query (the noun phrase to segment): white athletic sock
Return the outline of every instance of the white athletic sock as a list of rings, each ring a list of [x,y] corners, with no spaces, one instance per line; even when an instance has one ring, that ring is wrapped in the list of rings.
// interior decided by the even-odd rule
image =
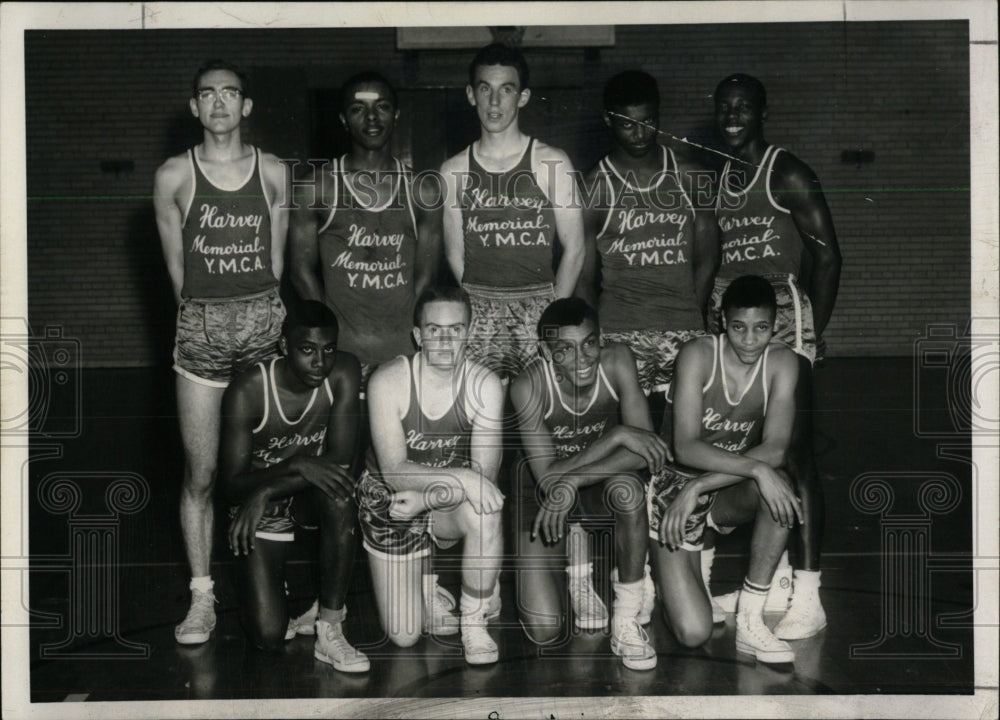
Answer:
[[[590,577],[592,570],[592,564],[588,562],[576,565],[570,565],[566,567],[566,571],[570,579],[584,579]]]
[[[633,618],[637,616],[641,607],[643,587],[643,580],[642,579],[629,583],[613,582],[614,593],[613,610],[616,617],[623,617]]]
[[[434,595],[438,581],[439,575],[436,573],[427,573],[422,576],[422,591],[425,602]]]
[[[793,574],[794,578],[793,586],[796,593],[807,591],[818,591],[820,587],[821,571],[794,570]]]
[[[715,547],[707,549],[702,549],[700,554],[701,572],[702,580],[711,597],[710,586],[710,581],[712,568],[714,561]]]
[[[762,618],[764,606],[770,585],[763,586],[752,583],[749,579],[745,579],[743,584],[738,603],[737,614],[746,617]]]
[[[192,577],[189,585],[189,589],[194,590],[204,593],[212,593],[214,585],[210,575],[205,575],[207,576]]]

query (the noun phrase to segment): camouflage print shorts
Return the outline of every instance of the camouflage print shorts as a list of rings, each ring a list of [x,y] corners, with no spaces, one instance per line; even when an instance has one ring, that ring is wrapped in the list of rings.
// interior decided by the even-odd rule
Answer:
[[[649,537],[658,542],[661,522],[666,511],[678,494],[688,482],[698,477],[701,473],[683,470],[675,466],[668,464],[662,471],[652,476],[647,495],[647,509],[649,525]],[[715,501],[716,493],[710,492],[699,496],[695,509],[688,518],[685,526],[682,549],[694,551],[703,549],[705,527],[709,520],[709,514]]]
[[[699,336],[704,336],[705,332],[700,330],[662,331],[639,330],[623,332],[602,333],[601,341],[623,343],[631,349],[635,358],[640,387],[647,396],[655,392],[668,392],[674,372],[674,363],[681,346],[687,341]]]
[[[775,291],[777,302],[776,329],[774,339],[788,345],[793,351],[809,360],[811,364],[823,358],[817,355],[817,346],[811,302],[806,294],[798,285],[791,274],[769,274],[762,276],[770,281]],[[722,296],[730,281],[717,278],[712,291],[709,314],[709,328],[712,333],[721,333],[721,308]]]
[[[466,351],[467,357],[485,364],[503,378],[515,378],[537,355],[537,323],[543,311],[554,298],[553,287],[549,284],[535,285],[517,288],[495,288],[468,283],[463,286],[470,296],[473,314]]]

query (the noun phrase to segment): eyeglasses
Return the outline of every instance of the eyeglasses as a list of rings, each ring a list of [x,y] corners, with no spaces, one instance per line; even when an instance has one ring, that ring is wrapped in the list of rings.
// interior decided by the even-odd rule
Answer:
[[[243,92],[240,88],[226,87],[218,90],[211,88],[206,88],[200,89],[195,93],[198,100],[203,102],[214,101],[220,99],[225,102],[231,102],[243,97]]]

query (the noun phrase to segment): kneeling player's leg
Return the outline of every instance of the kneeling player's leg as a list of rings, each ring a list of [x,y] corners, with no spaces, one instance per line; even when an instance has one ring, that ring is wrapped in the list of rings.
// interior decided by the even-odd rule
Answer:
[[[319,519],[320,603],[322,608],[336,610],[343,609],[352,571],[357,543],[357,507],[353,499],[334,499],[316,488],[308,494],[318,511]]]
[[[789,452],[788,470],[802,503],[804,524],[797,526],[793,534],[794,565],[797,569],[816,571],[820,569],[820,556],[825,516],[825,500],[815,460],[813,445],[813,392],[812,369],[808,359],[797,355],[799,362],[799,378],[796,389],[796,414]]]
[[[421,635],[423,619],[422,576],[422,558],[416,555],[395,556],[369,551],[368,558],[376,601],[382,625],[389,639],[397,646],[409,647],[417,643]]]
[[[549,645],[568,637],[563,600],[567,592],[564,568],[565,540],[547,546],[540,535],[532,539],[530,529],[518,531],[517,540],[516,575],[515,586],[519,619],[530,640],[538,645]]]
[[[236,562],[237,582],[240,594],[240,612],[241,622],[248,637],[256,647],[266,650],[279,650],[284,646],[288,615],[287,603],[284,591],[284,568],[291,543],[264,539],[257,537],[253,549],[248,555],[238,557]]]
[[[501,512],[477,514],[470,503],[463,503],[446,511],[431,511],[431,533],[440,540],[463,540],[462,589],[460,602],[461,618],[461,632],[466,661],[472,664],[484,664],[496,662],[499,657],[498,647],[486,631],[489,609],[489,600],[498,578],[503,549]]]
[[[679,642],[686,647],[697,647],[705,643],[712,634],[713,619],[708,597],[702,580],[700,554],[697,550],[682,549],[672,550],[654,541],[651,545],[653,561],[656,569],[657,591],[662,603],[665,620]]]

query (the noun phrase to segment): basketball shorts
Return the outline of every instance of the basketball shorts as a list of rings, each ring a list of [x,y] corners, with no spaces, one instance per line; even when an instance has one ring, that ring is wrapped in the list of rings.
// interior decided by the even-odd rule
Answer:
[[[762,276],[770,281],[776,293],[777,301],[776,329],[774,339],[788,345],[793,351],[809,360],[811,364],[822,358],[817,356],[817,346],[811,302],[805,293],[790,274],[768,274]],[[711,297],[708,325],[711,333],[722,333],[721,314],[721,306],[722,296],[731,279],[716,278]]]
[[[296,524],[292,514],[292,497],[285,497],[278,500],[269,502],[258,524],[254,534],[258,538],[276,541],[290,542],[295,540],[294,529]],[[238,512],[240,506],[230,506],[229,511],[230,522],[234,519]]]
[[[389,513],[394,493],[387,483],[366,469],[362,475],[356,490],[363,547],[367,552],[387,559],[404,560],[420,558],[431,554],[431,541],[444,549],[456,544],[457,540],[441,539],[434,536],[431,512],[424,512],[414,518],[402,520],[393,519]]]
[[[184,299],[178,307],[173,369],[181,376],[200,384],[224,389],[234,377],[257,363],[271,358],[279,352],[277,345],[285,315],[285,310],[276,288],[265,292],[241,298],[205,299]]]
[[[660,524],[667,509],[682,489],[692,480],[703,474],[668,464],[662,471],[652,476],[647,495],[647,509],[649,524],[649,535],[654,541],[659,542]],[[704,533],[707,526],[724,533],[729,533],[733,529],[729,527],[719,527],[712,522],[710,513],[716,498],[716,491],[699,496],[695,509],[689,516],[685,525],[682,548],[691,551],[700,551],[704,543]]]
[[[515,378],[537,355],[537,324],[542,312],[555,297],[551,283],[514,288],[496,288],[468,283],[463,286],[470,296],[473,314],[466,350],[467,357],[480,362],[496,372],[504,380]]]
[[[631,349],[635,358],[640,387],[647,396],[653,393],[668,392],[674,372],[674,363],[681,346],[690,339],[705,335],[705,331],[697,330],[667,331],[639,330],[622,332],[602,333],[601,338],[603,342],[616,342],[625,344]]]

